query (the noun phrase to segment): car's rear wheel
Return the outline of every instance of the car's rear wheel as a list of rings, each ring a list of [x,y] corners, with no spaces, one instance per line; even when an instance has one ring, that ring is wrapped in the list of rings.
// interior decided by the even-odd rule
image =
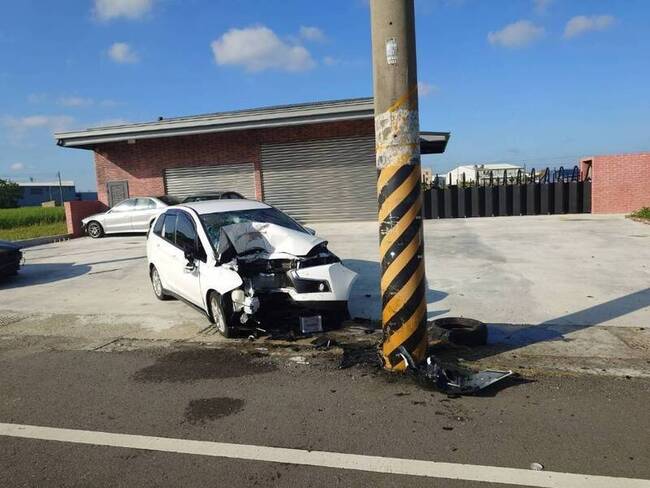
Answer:
[[[216,329],[226,338],[230,338],[234,336],[235,331],[233,326],[231,325],[230,316],[227,309],[227,305],[221,295],[215,291],[209,293],[208,302],[210,317],[214,324]]]
[[[95,221],[91,221],[87,226],[87,231],[89,236],[93,238],[100,238],[104,235],[104,231],[102,225]]]
[[[160,300],[166,300],[170,299],[170,296],[166,294],[160,278],[158,270],[153,265],[150,274],[151,281],[155,296]]]

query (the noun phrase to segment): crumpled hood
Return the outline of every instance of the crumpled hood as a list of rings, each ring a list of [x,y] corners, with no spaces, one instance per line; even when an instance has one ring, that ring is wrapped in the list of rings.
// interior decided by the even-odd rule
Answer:
[[[221,256],[232,246],[238,255],[257,249],[265,251],[270,255],[278,253],[284,253],[296,256],[305,256],[316,246],[326,242],[325,240],[307,233],[294,230],[271,223],[246,222],[221,227],[217,253]]]

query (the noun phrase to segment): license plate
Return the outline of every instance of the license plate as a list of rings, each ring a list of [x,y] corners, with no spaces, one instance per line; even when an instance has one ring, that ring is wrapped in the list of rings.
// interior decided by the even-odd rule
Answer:
[[[322,322],[322,316],[318,315],[314,316],[305,316],[299,318],[300,324],[301,333],[305,334],[321,332],[323,331]]]

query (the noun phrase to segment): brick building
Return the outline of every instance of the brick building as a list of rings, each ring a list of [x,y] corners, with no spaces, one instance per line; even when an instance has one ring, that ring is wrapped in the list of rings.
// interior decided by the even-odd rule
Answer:
[[[608,155],[597,156],[581,159],[580,165],[583,176],[590,176],[592,180],[591,200],[592,213],[628,213],[644,207],[650,207],[650,153],[628,153],[630,154]]]
[[[99,200],[110,206],[129,196],[153,196],[166,194],[181,197],[204,191],[235,190],[249,197],[265,201],[304,221],[371,220],[376,218],[376,182],[373,103],[372,98],[366,98],[273,107],[158,120],[154,122],[105,127],[55,134],[59,146],[92,150],[94,154]],[[422,154],[443,153],[450,133],[422,132],[421,137]]]

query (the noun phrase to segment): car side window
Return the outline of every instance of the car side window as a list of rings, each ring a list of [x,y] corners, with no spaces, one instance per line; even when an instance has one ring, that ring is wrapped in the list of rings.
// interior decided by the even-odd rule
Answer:
[[[166,216],[166,214],[162,214],[157,220],[155,224],[153,229],[153,233],[157,235],[162,237],[164,223]]]
[[[176,229],[176,245],[182,249],[195,249],[196,237],[196,232],[194,226],[188,217],[182,213],[178,215]]]
[[[125,212],[133,210],[135,205],[135,199],[127,199],[114,206],[111,210],[113,212]]]
[[[165,214],[164,224],[163,237],[168,241],[173,244],[175,244],[176,222],[177,218],[177,214]]]
[[[135,206],[135,210],[144,210],[155,209],[156,205],[154,201],[148,198],[137,198],[136,201]]]

